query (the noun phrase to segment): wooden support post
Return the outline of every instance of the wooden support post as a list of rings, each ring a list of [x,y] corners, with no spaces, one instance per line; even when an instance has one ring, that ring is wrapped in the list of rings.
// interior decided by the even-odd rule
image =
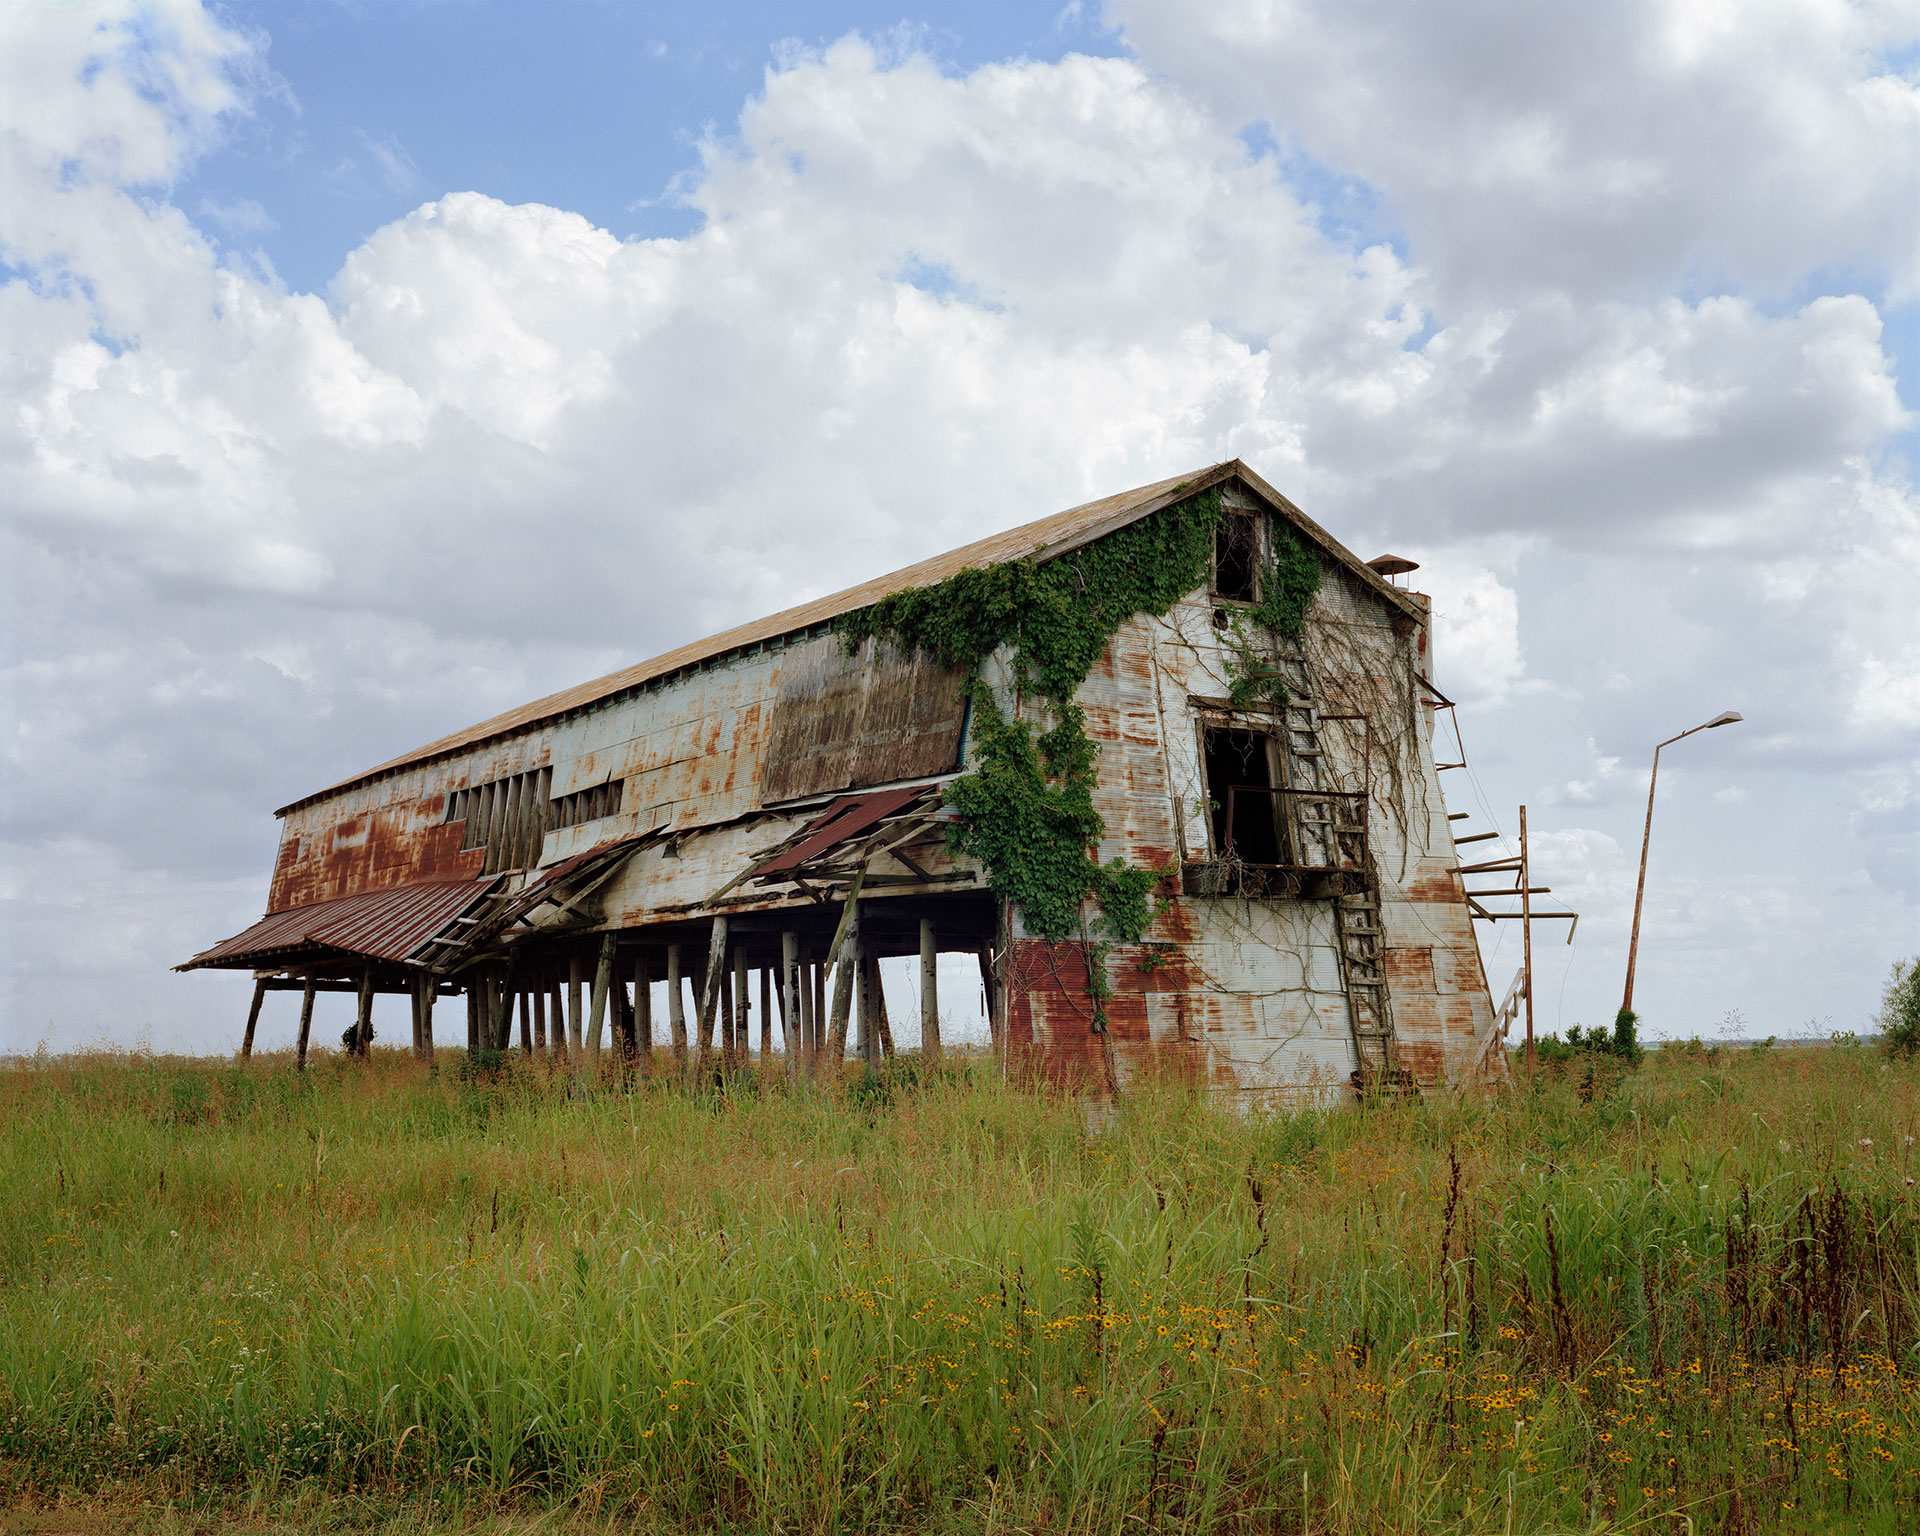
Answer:
[[[1530,870],[1527,831],[1527,808],[1522,804],[1519,815],[1520,875],[1519,879],[1522,909],[1523,955],[1523,979],[1526,1025],[1526,1063],[1529,1075],[1535,1070],[1536,1062],[1531,935]]]
[[[240,1054],[241,1059],[249,1059],[252,1053],[257,1024],[267,990],[266,980],[262,978],[256,981],[246,1022]]]
[[[987,1014],[991,1048],[998,1053],[1001,1045],[998,1023],[998,1006],[996,996],[996,979],[993,973],[990,947],[983,947],[977,953]]]
[[[310,977],[306,982],[303,992],[296,1051],[296,1070],[304,1073],[306,1062],[316,989],[313,981]]]
[[[548,1049],[547,1026],[547,990],[544,983],[533,992],[532,1042],[534,1054],[538,1057],[545,1057]]]
[[[372,1033],[371,1013],[374,983],[373,966],[368,965],[363,968],[359,994],[352,1054],[364,1059],[369,1056]]]
[[[814,960],[809,967],[813,1007],[809,1050],[816,1059],[824,1049],[825,1036],[827,1028],[828,1008],[826,991],[827,971],[822,961]]]
[[[871,1041],[867,1055],[870,1062],[877,1057],[891,1060],[895,1052],[886,1004],[878,953],[869,944],[863,956],[863,994],[866,1014],[870,1022]]]
[[[482,980],[478,973],[469,971],[465,992],[467,1023],[467,1048],[470,1056],[480,1048],[479,1031],[479,988]]]
[[[600,1072],[603,1028],[612,980],[612,973],[616,936],[611,930],[603,935],[593,985],[592,1002],[587,1031],[587,1068],[597,1083]]]
[[[416,975],[409,978],[410,1031],[411,1037],[410,1051],[415,1057],[419,1057],[420,1027],[420,996],[419,977]]]
[[[748,1020],[750,997],[750,979],[746,946],[743,942],[734,951],[731,970],[730,993],[732,1029],[732,1064],[736,1070],[745,1066],[749,1053],[749,1037]]]
[[[802,1017],[799,980],[799,944],[797,931],[787,930],[781,934],[780,1008],[783,1047],[787,1060],[787,1071],[790,1078],[797,1073],[801,1052]]]
[[[569,957],[567,1036],[567,1061],[570,1068],[581,1061],[583,1050],[584,1022],[582,1002],[582,992],[584,976],[584,958],[576,952]]]
[[[829,957],[829,964],[837,964],[824,1056],[829,1070],[837,1072],[846,1052],[847,1035],[859,955],[859,911],[858,892],[860,880],[857,875],[855,885],[847,900],[838,932]]]
[[[521,988],[518,993],[518,1005],[520,1028],[520,1048],[523,1054],[530,1056],[533,1050],[533,991]]]
[[[547,986],[548,1045],[549,1061],[563,1057],[565,1046],[564,1012],[562,984],[557,975]]]
[[[937,951],[932,919],[923,918],[920,922],[920,1001],[922,1052],[927,1059],[938,1060],[941,1054],[940,1025],[937,986]]]
[[[634,976],[635,1033],[634,1050],[640,1076],[644,1081],[650,1077],[653,1047],[652,1004],[650,966],[644,952],[636,956]]]
[[[517,994],[516,977],[518,966],[518,955],[511,951],[499,979],[500,992],[495,1033],[495,1049],[503,1053],[512,1047],[514,1003]]]
[[[816,1008],[816,981],[814,964],[810,961],[801,966],[799,975],[800,1013],[800,1069],[810,1073],[819,1048]]]
[[[689,1086],[705,1084],[713,1041],[726,967],[727,945],[727,918],[717,915],[712,921],[709,951],[696,1019],[697,1039],[692,1053],[692,1078]]]
[[[424,974],[419,979],[419,1050],[422,1059],[430,1063],[434,1059],[433,1012],[438,989],[438,979],[431,974]]]
[[[761,967],[760,972],[759,1003],[760,1015],[759,1019],[760,1057],[763,1067],[770,1066],[772,1054],[772,981],[773,971],[771,967]]]
[[[677,1078],[684,1081],[688,1070],[687,1061],[688,1056],[684,996],[684,984],[681,972],[681,947],[677,942],[667,945],[667,995],[671,1049]]]

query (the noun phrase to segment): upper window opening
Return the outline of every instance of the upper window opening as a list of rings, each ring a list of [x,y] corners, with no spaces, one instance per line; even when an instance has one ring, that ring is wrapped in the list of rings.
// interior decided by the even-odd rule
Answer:
[[[1202,731],[1213,848],[1217,858],[1233,857],[1246,864],[1275,865],[1282,864],[1278,797],[1273,768],[1273,739],[1263,732],[1221,728]]]
[[[446,822],[466,822],[461,851],[484,850],[483,874],[528,867],[537,863],[548,825],[547,810],[552,768],[543,768],[455,791],[448,796]]]
[[[552,803],[552,827],[562,829],[616,814],[621,810],[624,780],[614,780],[554,799]]]
[[[1250,602],[1257,601],[1258,527],[1256,517],[1251,513],[1226,509],[1216,530],[1213,591],[1219,597]]]

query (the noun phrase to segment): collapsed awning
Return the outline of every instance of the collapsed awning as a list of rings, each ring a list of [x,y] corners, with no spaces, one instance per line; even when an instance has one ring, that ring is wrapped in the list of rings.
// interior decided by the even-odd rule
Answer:
[[[497,877],[412,884],[315,903],[270,914],[259,922],[175,968],[182,971],[203,968],[257,969],[278,967],[331,955],[346,954],[393,963],[404,963],[414,951],[486,900],[498,881]]]

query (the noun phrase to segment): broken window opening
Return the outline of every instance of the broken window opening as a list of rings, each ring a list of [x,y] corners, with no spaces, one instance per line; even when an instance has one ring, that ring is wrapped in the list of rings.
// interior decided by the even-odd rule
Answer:
[[[547,810],[552,768],[542,768],[452,792],[448,797],[445,822],[465,822],[461,852],[484,851],[482,874],[494,874],[503,870],[533,867],[538,862],[548,825]]]
[[[1216,858],[1232,857],[1246,864],[1277,865],[1284,863],[1272,736],[1253,730],[1202,727],[1203,747],[1213,849]]]
[[[1259,527],[1256,514],[1226,508],[1216,529],[1213,592],[1217,597],[1254,603],[1258,599]]]
[[[622,808],[624,780],[616,779],[554,799],[551,803],[551,825],[554,830],[564,829],[617,814]]]

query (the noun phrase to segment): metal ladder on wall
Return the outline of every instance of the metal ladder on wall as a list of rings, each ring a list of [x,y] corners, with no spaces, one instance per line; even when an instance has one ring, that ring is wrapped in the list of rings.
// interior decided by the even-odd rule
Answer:
[[[1289,797],[1297,863],[1357,874],[1353,887],[1339,890],[1334,900],[1337,947],[1358,1071],[1366,1082],[1394,1081],[1399,1074],[1384,962],[1384,938],[1378,880],[1365,833],[1366,802],[1340,797],[1327,761],[1312,672],[1297,644],[1283,647],[1275,658],[1288,699],[1279,709]]]

